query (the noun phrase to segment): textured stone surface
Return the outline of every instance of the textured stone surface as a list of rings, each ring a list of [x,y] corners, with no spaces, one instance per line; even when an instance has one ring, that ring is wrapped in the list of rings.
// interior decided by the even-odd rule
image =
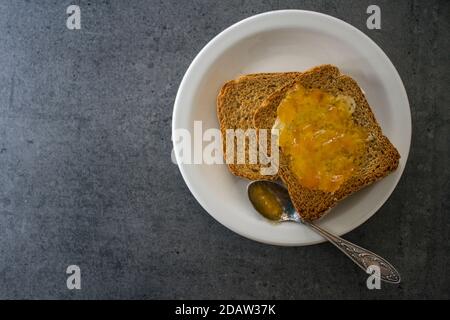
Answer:
[[[450,153],[449,36],[449,1],[376,1],[382,10],[382,30],[372,31],[365,27],[367,1],[134,1],[55,1],[1,1],[0,7],[0,298],[380,298],[450,298],[450,184],[449,173]],[[390,199],[374,217],[346,237],[387,257],[401,270],[404,282],[399,286],[385,286],[379,291],[366,290],[364,274],[329,244],[294,249],[264,245],[242,238],[220,225],[199,206],[186,187],[176,166],[170,162],[171,143],[170,134],[172,108],[178,85],[189,64],[199,50],[218,32],[241,19],[260,12],[284,8],[308,9],[327,13],[351,23],[377,42],[391,59],[402,77],[410,99],[413,121],[413,140],[408,164],[403,177]],[[82,31],[68,31],[65,25],[66,7],[72,3],[81,5]],[[65,268],[70,264],[78,264],[82,271],[82,291],[67,291]]]

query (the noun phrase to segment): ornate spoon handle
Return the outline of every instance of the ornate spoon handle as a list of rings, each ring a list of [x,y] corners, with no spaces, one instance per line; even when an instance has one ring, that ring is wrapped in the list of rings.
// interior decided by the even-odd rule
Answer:
[[[380,267],[380,276],[381,280],[391,283],[400,283],[400,274],[390,263],[381,257],[374,253],[330,233],[319,227],[313,223],[306,221],[301,221],[305,224],[313,228],[345,254],[361,268],[366,271],[369,266],[374,265]]]

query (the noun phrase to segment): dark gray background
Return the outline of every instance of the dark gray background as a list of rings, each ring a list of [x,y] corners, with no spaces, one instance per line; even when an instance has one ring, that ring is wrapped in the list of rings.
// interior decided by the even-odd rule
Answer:
[[[0,298],[287,298],[450,298],[450,228],[449,169],[450,158],[449,33],[449,1],[322,1],[2,1],[0,8]],[[365,224],[346,236],[350,240],[372,249],[391,260],[402,273],[403,281],[400,286],[384,285],[380,291],[368,291],[365,285],[365,275],[329,244],[295,248],[273,247],[248,240],[222,227],[200,207],[185,185],[177,167],[171,163],[171,115],[177,88],[186,69],[199,50],[220,31],[243,18],[265,11],[287,8],[314,10],[332,15],[352,24],[377,42],[390,58],[401,75],[410,99],[413,122],[413,138],[408,164],[399,185],[381,210]],[[81,6],[82,30],[72,32],[66,28],[66,9],[71,3]],[[82,273],[82,290],[67,290],[65,268],[71,264],[80,265]],[[366,7],[378,3],[382,12],[382,30],[367,30]]]

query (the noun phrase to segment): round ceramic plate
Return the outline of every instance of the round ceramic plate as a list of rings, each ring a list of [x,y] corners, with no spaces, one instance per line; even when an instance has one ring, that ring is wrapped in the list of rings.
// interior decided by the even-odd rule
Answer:
[[[396,147],[401,155],[400,164],[397,170],[385,178],[340,202],[326,217],[319,221],[319,225],[338,235],[345,234],[363,223],[377,211],[389,197],[400,179],[407,160],[411,137],[411,118],[408,100],[401,78],[385,53],[366,35],[354,27],[336,18],[315,12],[295,10],[286,10],[263,13],[246,19],[233,25],[219,34],[204,47],[190,65],[180,85],[174,106],[172,131],[183,127],[193,133],[194,121],[202,121],[202,129],[219,128],[216,112],[216,97],[221,87],[225,82],[243,74],[265,72],[302,71],[321,64],[334,64],[344,73],[354,78],[365,92],[368,101],[384,133]],[[322,242],[323,238],[302,225],[291,223],[273,224],[264,219],[254,210],[247,197],[246,187],[249,181],[233,176],[228,170],[226,165],[184,164],[179,161],[179,144],[174,144],[174,150],[181,173],[192,194],[209,214],[226,227],[245,237],[265,243],[279,245],[307,245]]]

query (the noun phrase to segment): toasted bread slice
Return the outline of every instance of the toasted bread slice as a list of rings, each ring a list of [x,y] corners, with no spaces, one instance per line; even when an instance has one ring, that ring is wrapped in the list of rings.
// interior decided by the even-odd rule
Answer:
[[[302,73],[296,72],[287,72],[285,73],[269,73],[249,74],[228,82],[222,87],[217,99],[217,113],[223,140],[223,149],[224,155],[226,158],[225,138],[227,129],[240,129],[245,130],[253,127],[253,116],[255,111],[264,100],[271,94],[287,85],[292,85]],[[248,157],[248,141],[246,141],[245,158],[245,164],[238,164],[235,162],[232,164],[228,164],[230,171],[235,175],[252,180],[267,179],[277,179],[278,175],[270,176],[261,175],[260,170],[261,166],[258,164],[249,164]]]
[[[280,149],[280,162],[279,175],[287,187],[295,208],[305,220],[314,220],[323,216],[342,199],[384,177],[397,168],[400,156],[396,149],[384,135],[371,110],[365,97],[357,83],[351,78],[345,75],[341,75],[337,67],[329,65],[323,65],[306,72],[299,79],[299,83],[306,88],[318,88],[334,95],[346,95],[352,97],[357,105],[352,117],[356,124],[364,127],[372,138],[367,144],[364,158],[361,167],[334,193],[325,192],[320,190],[313,190],[306,188],[299,183],[295,174],[290,170],[288,157]],[[268,97],[254,113],[254,127],[272,129],[277,117],[277,110],[278,106],[293,85],[289,85],[277,91]]]

